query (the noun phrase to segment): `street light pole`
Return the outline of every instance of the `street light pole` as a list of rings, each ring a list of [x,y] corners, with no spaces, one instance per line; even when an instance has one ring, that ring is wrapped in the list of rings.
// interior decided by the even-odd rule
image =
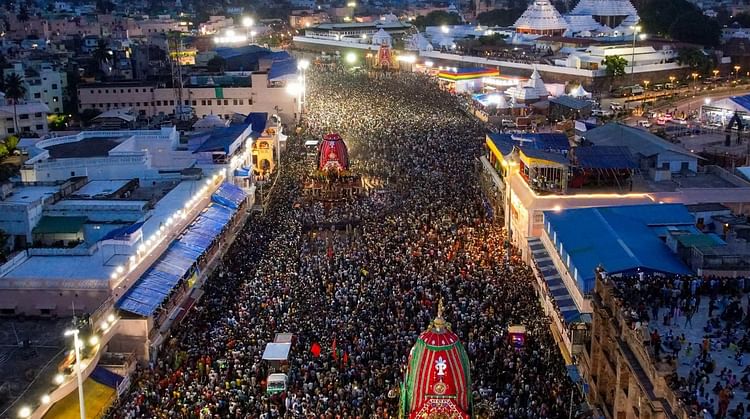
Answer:
[[[641,27],[638,25],[635,26],[632,26],[629,28],[633,30],[633,32],[632,51],[631,56],[631,60],[630,64],[631,68],[631,84],[633,84],[634,80],[634,58],[635,54],[636,38],[639,31],[640,33]]]
[[[79,330],[76,328],[63,332],[65,336],[73,336],[75,358],[76,362],[75,366],[77,378],[79,401],[79,410],[81,419],[86,419],[85,410],[83,387],[83,382],[81,368],[81,363],[80,350],[81,342],[79,339]]]

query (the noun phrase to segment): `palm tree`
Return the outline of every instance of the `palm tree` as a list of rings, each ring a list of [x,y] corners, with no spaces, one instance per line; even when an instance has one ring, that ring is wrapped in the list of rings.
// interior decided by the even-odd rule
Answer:
[[[22,77],[16,73],[10,73],[5,79],[5,97],[13,101],[14,123],[15,133],[19,133],[16,106],[19,100],[25,97],[26,91],[25,83]]]
[[[101,68],[103,64],[108,64],[112,57],[112,51],[108,47],[106,41],[100,39],[97,44],[97,46],[94,50],[92,54],[94,58]]]

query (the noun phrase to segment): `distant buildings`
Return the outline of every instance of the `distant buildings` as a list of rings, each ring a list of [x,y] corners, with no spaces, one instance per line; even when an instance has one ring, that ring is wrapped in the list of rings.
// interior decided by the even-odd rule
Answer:
[[[27,134],[35,133],[42,136],[48,132],[48,124],[47,117],[50,113],[49,107],[42,102],[36,101],[21,102],[14,106],[11,101],[6,100],[4,94],[0,93],[0,138],[4,138],[10,135]],[[16,122],[18,129],[16,129]]]
[[[50,63],[42,63],[36,66],[26,66],[20,62],[14,62],[11,68],[7,68],[3,71],[5,78],[10,74],[17,74],[24,79],[26,90],[26,101],[38,101],[46,104],[49,108],[49,112],[54,113],[63,113],[63,100],[66,94],[67,84],[67,74],[63,71],[57,69]]]

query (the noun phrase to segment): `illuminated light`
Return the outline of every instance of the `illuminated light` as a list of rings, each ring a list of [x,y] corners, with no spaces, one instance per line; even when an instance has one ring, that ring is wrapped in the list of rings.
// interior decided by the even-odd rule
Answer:
[[[254,25],[254,21],[251,17],[247,16],[243,18],[242,21],[243,26],[248,27],[250,27]]]
[[[146,244],[147,246],[151,246],[153,242],[152,239],[148,238],[150,239],[147,239]]]
[[[20,408],[18,414],[19,417],[22,418],[26,418],[30,416],[32,411],[31,412],[31,408],[27,406],[23,406],[25,407]]]
[[[228,37],[235,37],[236,35],[236,33],[231,29],[230,29],[226,31],[227,38]]]
[[[108,321],[111,323],[115,321],[115,319],[116,319],[114,314],[109,314],[107,318],[107,322]]]
[[[302,86],[299,83],[295,82],[287,83],[286,90],[288,94],[295,96],[300,94],[302,90]]]
[[[206,185],[210,185],[212,181],[211,179],[206,179]]]
[[[145,252],[146,248],[147,247],[143,244],[140,244],[138,248],[138,252]]]
[[[110,277],[112,280],[116,280],[118,278],[118,274],[115,272],[113,272]]]
[[[430,68],[433,67],[434,63],[431,61],[426,61],[425,64],[425,66],[430,67]]]
[[[356,63],[357,59],[357,57],[355,53],[354,52],[350,52],[346,54],[345,59],[348,64],[352,64]]]
[[[122,274],[124,271],[124,267],[120,265],[121,266],[117,266],[116,271],[117,273]]]
[[[408,63],[415,63],[416,61],[416,56],[412,55],[403,55],[398,57],[398,60],[401,61]]]
[[[100,327],[101,329],[105,330],[109,328],[109,324],[106,320],[101,322]]]
[[[705,104],[708,105],[711,103],[711,98],[705,98],[704,101]]]
[[[42,396],[41,399],[40,398],[42,404],[49,404],[51,400],[50,396],[46,394]]]
[[[301,59],[298,63],[298,68],[302,70],[305,70],[309,68],[310,62],[309,60],[305,59]]]
[[[448,33],[450,32],[450,28],[446,25],[442,25],[441,28],[442,33]]]
[[[61,374],[57,374],[56,376],[55,374],[54,380],[53,380],[55,384],[59,385],[63,383],[65,379],[65,377]]]
[[[99,337],[95,335],[94,335],[89,338],[89,344],[92,346],[96,346],[99,342]]]
[[[131,255],[129,259],[131,263],[135,263],[136,261],[136,257],[135,255]]]
[[[560,212],[562,209],[560,205],[556,205],[553,207],[553,211],[558,212]]]

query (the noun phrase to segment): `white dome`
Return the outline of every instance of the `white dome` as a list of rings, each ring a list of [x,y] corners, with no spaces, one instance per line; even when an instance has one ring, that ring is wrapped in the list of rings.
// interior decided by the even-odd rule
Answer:
[[[564,30],[568,29],[568,24],[554,6],[547,0],[535,0],[524,12],[515,23],[513,28],[519,29],[536,31],[555,30]]]

